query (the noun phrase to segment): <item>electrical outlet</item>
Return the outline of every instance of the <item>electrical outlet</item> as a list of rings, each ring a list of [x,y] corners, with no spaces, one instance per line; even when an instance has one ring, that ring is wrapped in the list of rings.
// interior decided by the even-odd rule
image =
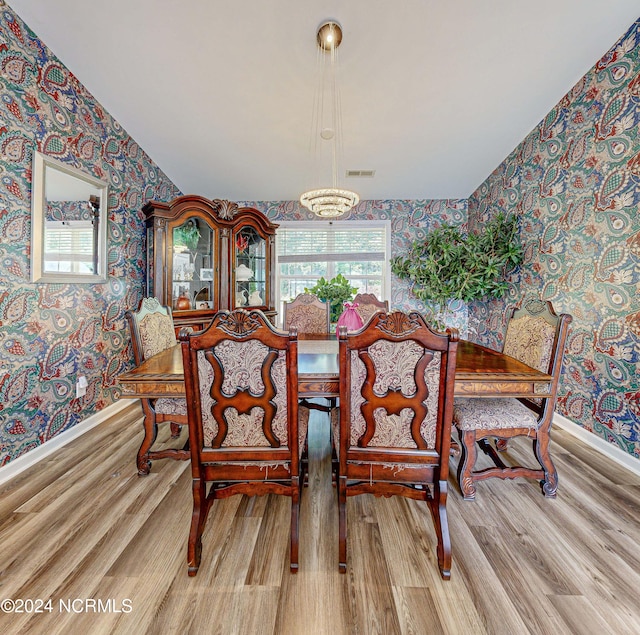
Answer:
[[[87,388],[88,384],[87,380],[85,376],[78,376],[76,383],[76,398],[83,397],[86,393]]]

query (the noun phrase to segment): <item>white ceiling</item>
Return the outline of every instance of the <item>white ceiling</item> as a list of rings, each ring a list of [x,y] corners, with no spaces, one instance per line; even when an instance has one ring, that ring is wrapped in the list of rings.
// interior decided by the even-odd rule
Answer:
[[[466,198],[640,16],[639,0],[107,0],[6,0],[183,192],[240,201],[293,200],[305,189],[331,184],[318,182],[317,153],[311,140],[312,114],[319,73],[315,38],[318,25],[331,17],[341,23],[344,35],[339,51],[339,84],[343,122],[340,184],[360,192],[361,199],[421,199]],[[375,169],[374,178],[344,178],[344,169]]]

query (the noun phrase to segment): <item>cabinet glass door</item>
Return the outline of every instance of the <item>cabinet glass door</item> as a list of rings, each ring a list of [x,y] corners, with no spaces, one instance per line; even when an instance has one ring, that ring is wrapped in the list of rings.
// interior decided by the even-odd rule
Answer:
[[[171,286],[171,305],[174,310],[214,309],[216,304],[214,281],[215,258],[214,241],[214,231],[203,219],[192,217],[172,229],[172,243],[171,247],[172,263],[169,273]]]
[[[233,300],[236,307],[256,307],[265,308],[267,299],[267,268],[266,264],[267,249],[266,240],[260,235],[256,229],[250,226],[244,226],[235,234],[234,247],[235,254],[234,273],[234,279],[235,283]]]

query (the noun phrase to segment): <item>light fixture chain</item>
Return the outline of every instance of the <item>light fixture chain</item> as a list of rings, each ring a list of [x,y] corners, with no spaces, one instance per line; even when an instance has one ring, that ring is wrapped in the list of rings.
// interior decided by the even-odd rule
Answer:
[[[339,216],[347,212],[359,202],[359,196],[354,192],[338,188],[338,154],[343,152],[341,101],[338,78],[338,48],[342,40],[342,29],[338,23],[330,21],[321,25],[317,33],[318,53],[321,57],[317,58],[320,80],[314,102],[314,110],[312,114],[312,137],[314,129],[321,133],[315,136],[314,148],[318,157],[318,136],[331,143],[332,187],[304,192],[300,198],[300,202],[318,216],[327,217]],[[330,126],[325,126],[325,115],[331,118]],[[325,96],[325,89],[328,89],[329,95]],[[327,70],[327,52],[329,53]]]

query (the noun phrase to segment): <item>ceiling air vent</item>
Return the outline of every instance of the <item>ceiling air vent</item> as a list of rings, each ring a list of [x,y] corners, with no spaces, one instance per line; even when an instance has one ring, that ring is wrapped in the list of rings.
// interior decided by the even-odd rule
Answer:
[[[346,177],[365,177],[372,178],[375,174],[375,170],[346,170]]]

